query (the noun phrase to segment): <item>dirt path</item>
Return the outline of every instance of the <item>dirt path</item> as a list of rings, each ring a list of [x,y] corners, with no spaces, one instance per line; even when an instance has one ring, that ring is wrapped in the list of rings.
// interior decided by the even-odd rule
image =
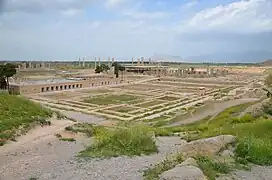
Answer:
[[[27,144],[29,145],[33,145],[42,141],[44,141],[53,137],[54,137],[55,134],[64,130],[64,128],[70,125],[75,124],[75,122],[68,120],[58,120],[54,118],[52,118],[51,120],[50,118],[51,124],[51,126],[38,127],[31,130],[25,135],[21,136],[16,138],[17,141],[16,142],[12,142],[3,146],[0,146],[0,155],[6,152],[8,152],[14,150],[19,149],[23,147]]]
[[[176,152],[185,142],[178,137],[160,137],[156,140],[159,147],[159,153],[148,156],[134,157],[131,158],[127,157],[119,157],[101,160],[95,159],[91,159],[85,160],[76,158],[76,156],[81,150],[85,149],[85,146],[91,144],[92,140],[88,139],[79,139],[75,142],[64,142],[59,140],[55,137],[52,137],[34,144],[31,142],[26,143],[19,149],[0,154],[0,180],[28,180],[31,178],[36,178],[39,180],[85,180],[93,179],[98,180],[139,180],[143,179],[143,170],[148,168],[151,164],[155,164],[166,158],[166,156]]]
[[[191,117],[189,117],[178,122],[176,122],[166,126],[167,127],[179,126],[180,125],[192,123],[200,120],[208,116],[214,116],[226,109],[231,107],[234,106],[242,104],[259,100],[258,98],[247,98],[243,99],[238,99],[221,102],[215,103],[207,107],[207,108],[205,111],[197,112]]]

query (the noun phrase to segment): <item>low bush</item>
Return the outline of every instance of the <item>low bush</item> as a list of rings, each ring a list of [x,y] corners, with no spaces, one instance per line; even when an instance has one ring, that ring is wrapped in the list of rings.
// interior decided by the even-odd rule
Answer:
[[[232,123],[236,124],[237,123],[249,123],[255,121],[256,118],[252,117],[254,116],[250,114],[246,114],[242,117],[236,117],[232,118]]]
[[[230,172],[231,170],[231,166],[226,163],[221,162],[213,160],[208,157],[200,156],[196,158],[197,164],[198,162],[199,167],[207,177],[211,180],[215,180],[218,175],[221,174],[226,174]]]
[[[235,152],[236,156],[245,160],[252,163],[260,165],[272,165],[272,142],[271,137],[269,138],[263,138],[257,137],[253,135],[249,135],[251,136],[247,136],[239,140]]]
[[[158,152],[157,147],[150,131],[147,127],[137,125],[133,127],[129,128],[119,128],[111,130],[109,129],[100,129],[96,132],[95,137],[95,143],[84,151],[80,152],[79,156],[86,157],[97,157],[102,158],[111,157],[115,157],[123,155],[130,156],[135,156],[133,155],[139,156],[143,154],[148,155],[152,153]]]
[[[98,128],[103,128],[101,127],[92,125],[94,124],[84,123],[79,123],[71,126],[69,126],[65,128],[66,131],[70,131],[76,133],[81,132],[79,133],[83,133],[85,134],[89,137],[93,136]]]

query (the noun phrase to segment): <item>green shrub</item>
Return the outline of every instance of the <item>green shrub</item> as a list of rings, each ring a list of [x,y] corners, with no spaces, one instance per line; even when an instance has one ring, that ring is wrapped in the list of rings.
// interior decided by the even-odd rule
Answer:
[[[265,138],[255,137],[254,135],[250,135],[241,139],[238,143],[235,152],[236,156],[244,159],[252,163],[260,165],[272,165],[272,142],[271,138]]]
[[[46,125],[50,125],[52,122],[45,120],[52,116],[52,111],[46,109],[40,105],[26,99],[22,97],[10,95],[6,93],[0,93],[0,144],[2,145],[8,140],[14,139],[17,136],[25,133],[35,124]]]
[[[155,165],[155,166],[148,169],[144,171],[144,179],[147,180],[154,180],[159,179],[159,175],[166,171],[167,171],[173,168],[178,164],[179,164],[184,161],[183,156],[180,154],[179,154],[172,158],[168,158],[165,160],[164,160],[158,164]]]
[[[226,174],[230,172],[231,171],[231,167],[226,163],[224,163],[210,159],[209,157],[200,156],[196,158],[198,164],[200,168],[207,177],[211,180],[215,180],[218,175],[221,174]]]
[[[263,112],[269,115],[272,115],[272,101],[270,100],[269,102],[264,104],[262,107]]]
[[[98,130],[95,136],[95,143],[80,153],[80,156],[87,157],[115,157],[123,155],[129,156],[133,156],[135,155],[139,156],[143,154],[148,155],[158,151],[157,147],[150,131],[147,127],[141,126],[135,126],[131,128],[117,128],[113,130],[103,129]]]
[[[250,114],[246,114],[242,117],[236,117],[232,118],[232,123],[249,123],[255,121],[255,118]]]
[[[59,140],[64,141],[73,142],[77,141],[73,138],[60,138]]]
[[[94,124],[84,123],[77,123],[77,124],[70,126],[66,127],[65,129],[66,131],[70,131],[75,133],[79,133],[78,132],[86,134],[89,138],[90,137],[94,135],[96,131],[96,129],[101,128],[102,127],[96,126],[92,125]]]

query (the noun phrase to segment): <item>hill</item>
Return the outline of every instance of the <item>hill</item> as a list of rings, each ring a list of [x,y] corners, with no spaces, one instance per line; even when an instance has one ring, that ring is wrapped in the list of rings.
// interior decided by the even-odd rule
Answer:
[[[181,62],[183,60],[180,56],[176,56],[163,54],[155,53],[151,58],[152,58],[152,60],[156,61],[160,61],[175,62]]]
[[[208,62],[227,63],[258,63],[264,60],[265,59],[270,59],[272,56],[272,52],[260,51],[251,51],[247,52],[222,52],[218,53],[206,54],[194,56],[190,56],[185,58],[186,61],[191,62]]]
[[[270,59],[265,61],[261,63],[260,64],[260,65],[267,66],[272,66],[272,59]]]
[[[41,106],[22,97],[10,95],[4,92],[0,92],[0,145],[4,144],[9,140],[13,140],[17,136],[25,133],[34,125],[38,124],[42,124],[49,123],[45,120],[53,115],[50,110],[46,109]]]

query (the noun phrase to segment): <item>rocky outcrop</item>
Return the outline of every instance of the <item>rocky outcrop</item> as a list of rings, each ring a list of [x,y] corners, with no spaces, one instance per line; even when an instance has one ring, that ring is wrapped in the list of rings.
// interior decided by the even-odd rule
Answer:
[[[189,157],[194,157],[199,155],[204,156],[214,156],[216,155],[223,149],[228,145],[236,142],[236,138],[234,136],[230,135],[221,135],[219,136],[213,137],[205,139],[196,140],[184,145],[181,149],[181,151],[184,157],[188,158]]]
[[[160,180],[207,180],[207,179],[203,173],[199,168],[192,165],[181,166],[179,165],[174,168],[170,170],[165,172],[160,176]]]

